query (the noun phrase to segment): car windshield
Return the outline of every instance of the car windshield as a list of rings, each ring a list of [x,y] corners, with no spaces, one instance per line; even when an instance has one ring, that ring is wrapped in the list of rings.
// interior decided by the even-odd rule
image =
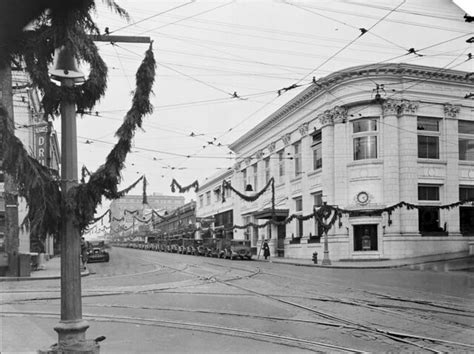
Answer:
[[[97,248],[104,247],[104,242],[102,241],[95,241],[97,242],[91,241],[93,242],[89,242],[91,248],[92,247]]]

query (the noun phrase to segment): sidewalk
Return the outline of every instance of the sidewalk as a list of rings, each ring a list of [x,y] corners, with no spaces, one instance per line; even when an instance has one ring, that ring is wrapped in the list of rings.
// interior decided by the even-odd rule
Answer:
[[[18,281],[37,280],[60,279],[61,275],[60,257],[56,256],[51,258],[45,262],[45,269],[39,270],[31,271],[30,277],[0,277],[0,282],[5,281]],[[84,269],[86,270],[81,270],[81,277],[87,276],[90,274],[88,269]]]
[[[399,259],[367,260],[331,260],[331,265],[322,265],[322,255],[318,259],[318,264],[314,264],[311,259],[278,258],[273,257],[269,260],[274,263],[282,263],[300,266],[308,266],[324,268],[349,269],[374,269],[393,268],[408,267],[412,269],[423,269],[429,267],[422,267],[422,265],[426,265],[438,262],[444,262],[458,260],[462,263],[465,263],[467,267],[473,267],[474,260],[474,256],[469,256],[468,251],[461,252],[433,255]],[[268,262],[261,256],[258,261]],[[443,270],[449,270],[445,266]]]

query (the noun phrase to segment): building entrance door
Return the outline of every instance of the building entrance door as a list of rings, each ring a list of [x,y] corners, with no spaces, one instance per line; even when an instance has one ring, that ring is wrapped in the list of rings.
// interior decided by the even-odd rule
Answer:
[[[366,224],[364,225],[354,225],[354,251],[378,251],[377,228],[377,224]]]
[[[277,228],[277,257],[284,257],[284,250],[285,244],[284,246],[284,241],[286,237],[286,225],[278,225]]]

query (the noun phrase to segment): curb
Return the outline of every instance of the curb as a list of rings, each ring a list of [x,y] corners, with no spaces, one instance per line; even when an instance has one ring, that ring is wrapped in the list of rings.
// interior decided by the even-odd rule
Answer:
[[[48,280],[59,279],[62,277],[59,275],[49,275],[51,276],[31,277],[0,277],[0,282],[4,282],[23,281],[27,281],[44,280]],[[81,272],[81,278],[84,277],[89,276],[90,274],[89,270],[85,270],[87,271]]]

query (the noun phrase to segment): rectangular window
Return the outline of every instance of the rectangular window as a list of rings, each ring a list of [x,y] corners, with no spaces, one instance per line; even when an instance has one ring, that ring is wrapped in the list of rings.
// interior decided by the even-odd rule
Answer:
[[[462,201],[470,200],[474,200],[474,187],[460,187],[459,190],[459,200]]]
[[[5,239],[5,214],[4,212],[0,212],[0,251],[5,251],[5,243],[4,245]]]
[[[243,190],[245,190],[247,186],[248,183],[247,178],[247,170],[245,169],[243,170],[242,171],[243,186]]]
[[[252,167],[253,175],[253,179],[252,183],[253,191],[258,191],[258,165],[256,162]]]
[[[420,131],[429,131],[438,132],[439,130],[439,120],[435,118],[422,117],[418,117],[417,120],[417,130]]]
[[[375,119],[360,119],[353,122],[353,132],[354,134],[364,132],[373,131],[377,131],[377,120]]]
[[[355,161],[359,160],[370,159],[375,159],[378,157],[377,150],[378,121],[374,118],[363,118],[352,122],[353,130],[353,157]]]
[[[206,193],[206,205],[210,205],[211,203],[211,192],[209,191],[207,192]]]
[[[268,157],[264,159],[265,177],[265,184],[266,182],[267,184],[271,177],[270,164],[270,157]]]
[[[2,171],[0,171],[0,183],[3,183],[4,181],[4,172]]]
[[[202,207],[203,207],[204,203],[204,197],[205,196],[201,195],[199,197],[199,206]]]
[[[458,121],[459,143],[459,160],[468,161],[474,161],[474,122],[466,121]]]
[[[279,170],[279,175],[281,181],[282,179],[282,178],[285,174],[285,165],[284,150],[282,150],[278,152]]]
[[[439,133],[440,129],[439,124],[439,119],[434,118],[422,117],[417,117],[418,143],[418,158],[439,159]]]
[[[221,192],[220,188],[218,188],[214,190],[215,200],[216,202],[220,202],[222,200],[221,197]]]
[[[302,143],[298,142],[294,144],[293,143],[294,153],[294,169],[295,177],[299,177],[301,172],[301,144]]]
[[[316,170],[322,168],[322,144],[321,131],[319,131],[312,135],[312,140],[313,160],[313,170]]]
[[[377,136],[367,136],[363,137],[354,138],[354,160],[372,159],[377,158]]]
[[[301,215],[303,210],[302,197],[299,197],[294,199],[295,201],[295,211],[297,215]],[[301,220],[297,218],[296,221],[296,237],[300,238],[301,237],[303,236],[303,220]]]
[[[418,135],[418,157],[420,158],[439,159],[439,137],[435,136],[430,136]]]
[[[432,236],[437,235],[441,236],[445,231],[440,227],[439,214],[439,208],[435,207],[425,206],[427,207],[418,207],[419,219],[419,230],[422,235]]]
[[[322,191],[318,191],[320,192],[313,193],[313,207],[319,207],[323,205],[322,195],[323,195]],[[315,231],[314,235],[319,237],[323,236],[324,232],[324,230],[321,224],[319,223],[318,222],[316,218],[314,218],[314,231]]]
[[[439,193],[439,187],[437,186],[418,186],[418,200],[423,201],[438,201],[440,200]]]

